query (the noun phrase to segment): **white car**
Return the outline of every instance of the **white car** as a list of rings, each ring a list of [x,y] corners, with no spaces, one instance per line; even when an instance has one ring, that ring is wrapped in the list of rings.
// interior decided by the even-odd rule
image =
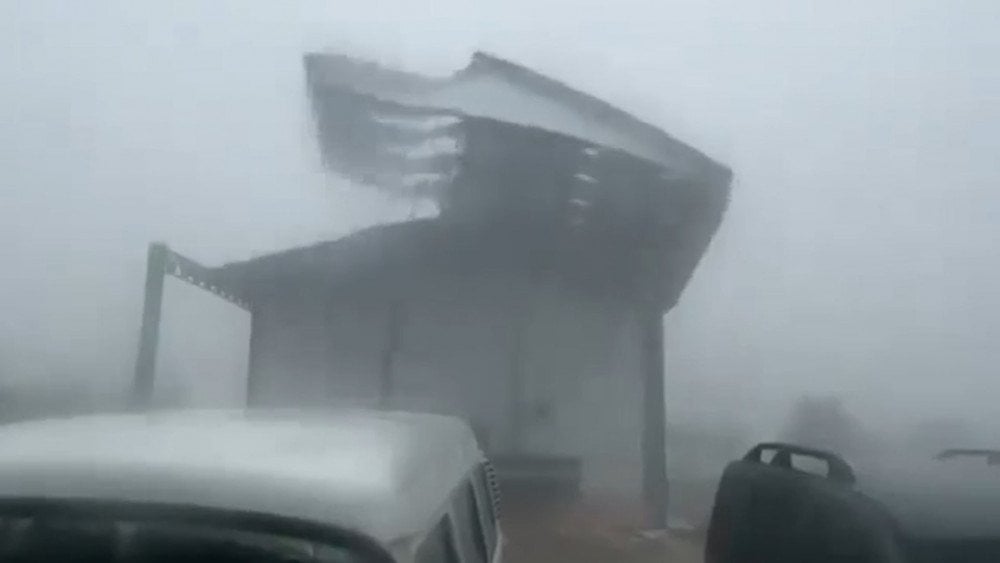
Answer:
[[[0,561],[155,561],[492,563],[500,560],[503,540],[495,512],[496,492],[489,469],[469,427],[458,419],[438,415],[347,410],[329,413],[210,411],[98,416],[29,422],[0,427]]]

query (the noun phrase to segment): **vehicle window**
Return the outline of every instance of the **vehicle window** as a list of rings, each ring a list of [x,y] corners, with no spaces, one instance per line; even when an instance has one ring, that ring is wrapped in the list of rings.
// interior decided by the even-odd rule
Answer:
[[[316,542],[288,536],[244,531],[215,526],[200,526],[144,521],[99,520],[68,518],[15,518],[6,520],[0,536],[0,562],[37,563],[53,561],[65,562],[138,563],[172,563],[180,561],[210,561],[214,563],[291,563],[298,562],[333,563],[366,563],[374,560],[348,547]]]
[[[446,514],[422,542],[417,550],[415,559],[416,563],[459,563],[458,553],[453,542],[452,523]]]
[[[475,496],[475,492],[472,482],[467,482],[460,490],[455,501],[454,511],[455,517],[454,526],[460,548],[463,562],[468,563],[476,562],[485,563],[489,558],[480,514]]]
[[[829,471],[828,465],[826,461],[812,456],[792,454],[790,462],[791,468],[804,473],[809,473],[815,475],[824,477],[828,475]]]
[[[488,553],[493,553],[497,542],[496,529],[496,518],[493,489],[490,487],[486,468],[484,464],[474,472],[473,481],[480,519],[481,524]]]

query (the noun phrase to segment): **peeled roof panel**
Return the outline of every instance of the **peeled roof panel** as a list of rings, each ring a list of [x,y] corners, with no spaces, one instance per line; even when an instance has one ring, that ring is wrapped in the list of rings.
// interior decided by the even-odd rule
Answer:
[[[317,135],[326,167],[358,183],[372,186],[436,208],[435,219],[379,227],[338,240],[216,268],[218,278],[247,295],[291,290],[299,281],[348,282],[391,265],[431,262],[438,253],[443,265],[482,256],[486,260],[542,260],[555,271],[589,289],[616,291],[669,308],[674,304],[721,221],[729,200],[730,170],[651,125],[607,103],[523,67],[479,53],[468,67],[447,78],[433,78],[394,70],[338,55],[316,54],[305,56],[308,89],[315,113]]]
[[[485,117],[520,125],[533,126],[622,150],[667,165],[679,165],[678,161],[669,159],[651,147],[624,133],[606,125],[588,120],[569,107],[553,99],[537,95],[496,76],[485,75],[473,77],[449,83],[435,92],[409,97],[404,101],[415,104],[453,109],[472,116]]]
[[[427,113],[438,112],[443,115],[484,117],[512,124],[530,126],[627,152],[637,157],[650,160],[682,174],[728,179],[728,170],[691,147],[671,137],[664,132],[607,103],[524,67],[479,52],[467,68],[445,78],[433,78],[395,70],[337,55],[308,55],[305,61],[314,98],[350,92],[367,97],[374,103],[384,103]]]

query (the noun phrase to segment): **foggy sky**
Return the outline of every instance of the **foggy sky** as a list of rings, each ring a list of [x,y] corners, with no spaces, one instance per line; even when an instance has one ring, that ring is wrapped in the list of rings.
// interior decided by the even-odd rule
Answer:
[[[669,416],[687,416],[707,398],[719,415],[768,427],[791,398],[801,393],[837,393],[867,419],[891,425],[913,416],[963,412],[976,419],[991,419],[999,392],[1000,250],[996,248],[1000,141],[1000,5],[992,0],[881,0],[826,2],[792,0],[646,1],[605,2],[445,1],[423,2],[284,1],[3,0],[0,4],[0,229],[3,274],[0,278],[0,380],[130,375],[138,329],[145,245],[157,238],[209,265],[335,236],[406,211],[378,196],[323,175],[311,131],[300,54],[330,48],[437,75],[463,67],[474,49],[485,49],[569,82],[628,109],[731,166],[736,174],[732,203],[717,238],[667,325]]]

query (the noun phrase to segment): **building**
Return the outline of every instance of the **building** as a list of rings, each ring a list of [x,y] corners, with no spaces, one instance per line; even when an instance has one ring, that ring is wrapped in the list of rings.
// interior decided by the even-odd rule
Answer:
[[[323,158],[330,170],[362,184],[385,190],[432,210],[411,221],[371,228],[341,239],[208,269],[161,246],[152,246],[143,343],[137,368],[137,399],[151,390],[158,299],[156,284],[164,273],[178,275],[244,305],[253,315],[247,392],[252,404],[263,406],[361,403],[462,415],[472,423],[491,454],[515,467],[567,467],[578,473],[582,493],[646,501],[653,523],[664,523],[667,488],[664,451],[663,316],[678,298],[720,222],[728,200],[730,171],[661,131],[604,102],[520,66],[478,53],[468,68],[441,80],[391,70],[336,55],[308,55],[304,64]]]

